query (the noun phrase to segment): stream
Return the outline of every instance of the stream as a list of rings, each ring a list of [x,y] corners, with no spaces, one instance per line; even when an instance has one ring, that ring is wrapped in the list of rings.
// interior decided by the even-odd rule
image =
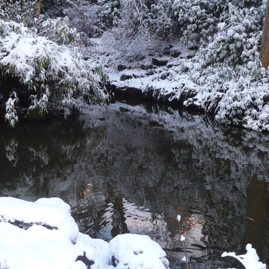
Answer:
[[[188,112],[171,106],[153,103],[136,103],[132,101],[117,101],[108,105],[91,107],[83,111],[82,115],[64,120],[20,123],[16,129],[9,128],[6,123],[0,123],[0,196],[12,196],[26,200],[33,201],[41,197],[59,197],[72,206],[72,213],[81,231],[95,238],[100,238],[108,241],[118,234],[127,233],[146,234],[160,244],[167,254],[171,269],[186,268],[185,262],[181,261],[184,255],[184,249],[180,237],[183,233],[186,239],[186,248],[190,269],[223,268],[244,268],[233,258],[220,258],[223,251],[234,251],[238,254],[244,254],[246,244],[251,243],[256,250],[262,262],[269,264],[269,196],[268,192],[269,174],[269,135],[216,124],[206,116]],[[181,214],[181,221],[177,223],[176,216]]]

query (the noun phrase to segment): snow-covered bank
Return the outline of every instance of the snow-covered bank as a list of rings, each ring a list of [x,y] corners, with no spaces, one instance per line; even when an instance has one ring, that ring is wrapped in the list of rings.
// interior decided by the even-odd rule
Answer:
[[[115,95],[123,95],[135,98],[146,99],[161,102],[174,102],[189,108],[206,112],[214,115],[218,122],[228,125],[241,125],[246,128],[254,130],[264,130],[269,131],[268,86],[267,70],[263,68],[259,68],[259,63],[253,63],[254,74],[246,67],[241,67],[236,70],[224,64],[217,66],[212,66],[204,67],[204,63],[201,59],[202,49],[198,50],[194,57],[193,52],[185,47],[178,48],[178,45],[173,44],[181,54],[176,58],[162,54],[166,50],[166,46],[162,44],[161,57],[156,56],[146,56],[143,60],[139,60],[135,62],[129,62],[119,57],[103,59],[103,64],[106,68],[112,86],[112,90]],[[153,64],[155,57],[160,61],[167,61],[164,67]],[[133,56],[139,59],[139,54]]]
[[[172,1],[172,9],[182,24],[183,36],[179,30],[177,38],[166,41],[161,41],[153,36],[149,37],[145,35],[136,35],[129,39],[125,37],[126,31],[123,24],[118,27],[104,33],[100,40],[92,39],[93,49],[97,54],[99,64],[104,66],[109,76],[114,93],[163,102],[176,102],[190,108],[198,109],[214,115],[217,121],[226,125],[241,125],[246,128],[258,131],[269,131],[268,84],[268,70],[262,68],[259,58],[260,44],[266,1],[245,1],[249,4],[227,0],[225,4],[220,1],[215,1],[210,5],[208,1]],[[93,56],[91,48],[86,48],[85,53]],[[222,14],[217,15],[213,12],[219,7]],[[207,26],[203,26],[203,16],[207,18]],[[207,31],[206,37],[201,37]],[[197,29],[202,32],[197,34]]]
[[[122,93],[135,97],[165,102],[178,102],[186,107],[198,109],[214,115],[217,121],[227,125],[241,125],[246,128],[258,131],[269,131],[269,119],[268,70],[261,67],[259,55],[266,0],[225,1],[219,0],[210,1],[200,0],[191,1],[181,0],[170,0],[164,4],[161,0],[139,2],[122,0],[112,1],[106,0],[88,4],[77,0],[70,6],[66,4],[65,11],[71,21],[73,27],[77,27],[82,33],[83,38],[79,40],[76,30],[69,28],[67,18],[43,19],[24,27],[14,21],[23,22],[20,16],[14,17],[12,9],[8,11],[0,25],[3,30],[1,35],[0,64],[5,76],[1,79],[5,87],[0,96],[0,106],[6,109],[5,118],[13,127],[18,120],[18,110],[25,116],[34,118],[57,110],[56,107],[63,112],[63,106],[73,109],[78,107],[81,100],[89,104],[110,99],[103,85],[107,83],[109,74],[112,91],[117,94]],[[79,46],[85,51],[84,59],[77,49]],[[22,98],[25,94],[30,98],[26,101]],[[23,109],[18,109],[20,102],[24,105]]]
[[[86,235],[78,232],[78,228],[70,214],[70,207],[59,198],[42,198],[33,203],[9,197],[0,198],[0,269],[34,269],[38,268],[45,269],[81,269],[90,268],[95,269],[100,268],[130,268],[165,269],[169,268],[169,263],[166,258],[166,254],[157,243],[153,241],[147,236],[131,234],[120,235],[111,240],[109,243],[99,239],[93,239]]]
[[[2,198],[0,200],[0,269],[34,269],[38,268],[45,269],[83,269],[87,268],[98,269],[126,268],[131,269],[139,268],[150,269],[169,269],[169,263],[166,258],[166,254],[158,244],[145,235],[127,234],[118,235],[108,243],[99,239],[92,239],[87,235],[80,233],[73,219],[70,214],[70,207],[59,198],[42,198],[34,202],[28,202],[14,198],[8,197]],[[265,264],[261,263],[255,249],[249,244],[246,246],[247,254],[238,256],[234,253],[223,253],[221,257],[233,257],[237,259],[244,265],[246,269],[265,269]],[[184,235],[180,240],[185,241]]]

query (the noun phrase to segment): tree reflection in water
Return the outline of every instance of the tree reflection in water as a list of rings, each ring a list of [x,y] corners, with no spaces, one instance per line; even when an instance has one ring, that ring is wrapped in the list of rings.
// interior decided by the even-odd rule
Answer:
[[[94,237],[108,240],[120,233],[136,233],[149,235],[166,250],[172,262],[171,268],[184,268],[185,264],[179,260],[185,255],[179,234],[183,232],[186,239],[187,254],[190,260],[190,268],[215,268],[240,267],[235,261],[219,257],[223,251],[235,251],[239,254],[244,253],[246,243],[252,243],[265,263],[269,261],[269,230],[266,224],[269,220],[268,207],[268,169],[267,160],[269,152],[268,134],[258,134],[254,132],[217,126],[204,116],[194,115],[165,106],[161,108],[152,104],[141,105],[116,103],[106,107],[94,106],[77,120],[31,123],[20,124],[16,130],[8,129],[4,124],[0,129],[0,188],[2,196],[9,195],[29,200],[34,200],[40,197],[60,196],[72,206],[72,213],[82,231]],[[180,228],[176,220],[177,213],[182,216]]]
[[[245,233],[245,243],[251,243],[252,245],[257,251],[260,255],[260,258],[263,259],[263,242],[266,236],[265,232],[265,228],[266,224],[265,221],[265,217],[268,200],[268,194],[266,181],[264,180],[262,176],[259,176],[255,173],[252,177],[250,182],[247,188],[247,201],[246,210]]]

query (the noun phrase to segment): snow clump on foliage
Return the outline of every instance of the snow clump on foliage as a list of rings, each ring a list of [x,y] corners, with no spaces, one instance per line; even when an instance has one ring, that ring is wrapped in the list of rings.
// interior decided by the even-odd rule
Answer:
[[[190,79],[197,86],[193,91],[197,92],[195,97],[187,99],[184,103],[185,106],[195,105],[216,116],[216,120],[224,124],[241,125],[247,128],[255,130],[264,130],[269,131],[268,86],[268,77],[269,73],[267,69],[261,67],[259,56],[262,27],[266,3],[261,1],[257,2],[245,1],[244,3],[233,1],[229,1],[221,13],[213,37],[202,43],[200,48],[193,59],[188,61]]]
[[[67,24],[69,19],[65,19],[47,20],[40,23],[38,28],[39,34],[21,24],[11,21],[7,21],[0,20],[0,65],[2,70],[3,78],[7,80],[12,79],[18,82],[14,91],[3,93],[10,95],[6,107],[6,114],[5,119],[13,126],[18,120],[16,113],[15,103],[19,103],[21,96],[29,96],[28,107],[28,113],[35,112],[42,115],[47,113],[49,102],[54,102],[60,107],[65,106],[72,108],[76,106],[76,99],[81,95],[90,102],[97,102],[104,101],[108,96],[99,85],[92,75],[86,62],[76,48],[65,45],[70,43],[78,38],[76,31],[72,30],[70,31]],[[16,93],[16,102],[10,97]]]

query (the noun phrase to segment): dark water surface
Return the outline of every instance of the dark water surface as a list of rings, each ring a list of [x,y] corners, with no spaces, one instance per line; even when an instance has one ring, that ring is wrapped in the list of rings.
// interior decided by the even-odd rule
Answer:
[[[194,115],[165,106],[117,103],[106,106],[94,106],[77,119],[43,122],[22,123],[14,130],[10,129],[4,123],[0,123],[0,196],[11,196],[33,201],[41,197],[60,197],[72,206],[72,214],[79,226],[81,232],[86,233],[93,237],[108,240],[120,233],[130,233],[147,234],[161,245],[166,251],[170,260],[172,269],[187,267],[181,259],[184,255],[180,234],[184,233],[190,268],[243,268],[233,259],[219,257],[223,251],[234,251],[239,254],[245,253],[245,245],[250,242],[256,249],[262,261],[269,264],[269,205],[268,185],[269,179],[269,134],[261,134],[250,131],[234,129],[216,125],[204,116]],[[176,215],[181,214],[181,222],[177,224]]]

